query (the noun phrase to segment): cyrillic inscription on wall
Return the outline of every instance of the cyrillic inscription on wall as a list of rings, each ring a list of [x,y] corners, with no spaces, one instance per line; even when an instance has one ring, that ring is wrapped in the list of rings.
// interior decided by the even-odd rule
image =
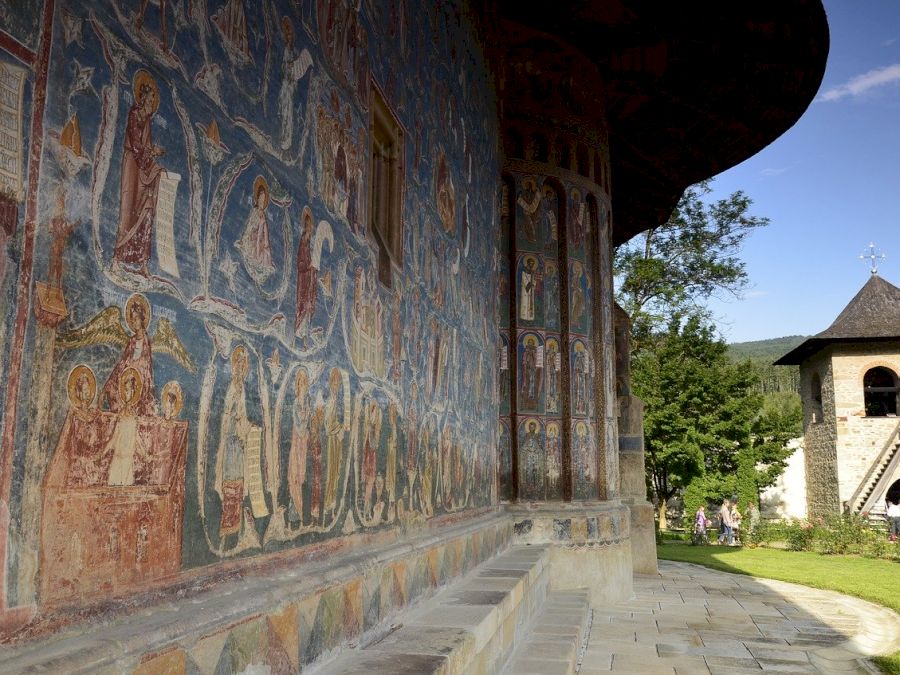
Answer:
[[[25,69],[9,64],[0,63],[0,192],[11,194],[18,202],[24,198],[22,183],[22,134],[21,130],[24,87],[26,73]]]

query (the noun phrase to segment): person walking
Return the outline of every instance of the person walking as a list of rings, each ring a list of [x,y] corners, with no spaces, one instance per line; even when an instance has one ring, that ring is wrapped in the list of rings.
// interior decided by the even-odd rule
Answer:
[[[733,535],[731,511],[731,503],[729,499],[725,499],[719,511],[720,531],[717,543],[722,544],[727,540],[728,546],[733,545],[734,540]]]
[[[702,504],[698,509],[695,515],[693,538],[694,544],[709,544],[707,528],[710,521],[706,517],[705,508]]]
[[[737,500],[733,499],[731,507],[732,533],[732,542],[737,545],[741,545],[742,543],[740,537],[740,527],[743,519],[742,515],[738,509]]]
[[[890,528],[890,541],[896,542],[900,533],[900,502],[894,503],[888,500],[888,505],[886,513]]]

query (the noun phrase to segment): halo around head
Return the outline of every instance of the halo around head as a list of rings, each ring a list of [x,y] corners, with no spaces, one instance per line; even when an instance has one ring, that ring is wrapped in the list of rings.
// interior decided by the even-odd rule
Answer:
[[[119,394],[122,401],[127,405],[136,403],[141,397],[143,386],[143,381],[140,372],[136,369],[132,367],[127,367],[120,375],[118,384]],[[131,397],[126,397],[125,386],[128,381],[134,382],[134,388]]]
[[[155,113],[159,106],[160,100],[158,85],[152,75],[144,69],[140,69],[135,74],[133,81],[133,93],[135,101],[140,101],[141,91],[145,85],[149,87],[154,98],[152,110]]]
[[[67,380],[67,394],[71,405],[77,408],[81,408],[89,406],[94,400],[96,393],[96,379],[94,374],[90,367],[82,364],[75,367],[71,370]],[[80,383],[85,380],[88,385],[88,397],[86,401],[80,397]]]
[[[183,392],[180,385],[177,381],[173,380],[166,383],[163,388],[161,398],[164,410],[166,405],[170,398],[173,398],[173,407],[171,413],[171,418],[177,418],[182,409],[183,405]]]
[[[268,206],[270,199],[270,192],[268,184],[264,177],[262,175],[258,175],[254,181],[253,186],[253,201],[256,205],[256,198],[262,188],[265,194],[265,204],[263,204],[262,209]]]
[[[142,307],[144,316],[144,329],[148,328],[151,320],[151,308],[149,302],[145,296],[136,292],[128,298],[125,307],[125,320],[126,324],[133,332],[137,332],[137,327],[133,325],[132,314],[132,310],[135,305],[139,305]]]

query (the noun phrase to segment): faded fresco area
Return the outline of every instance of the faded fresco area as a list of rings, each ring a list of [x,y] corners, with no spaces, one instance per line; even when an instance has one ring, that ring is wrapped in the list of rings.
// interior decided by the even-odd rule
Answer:
[[[21,134],[16,216],[0,221],[0,271],[3,369],[21,363],[15,417],[2,422],[14,444],[6,560],[6,604],[74,604],[133,591],[187,569],[379,529],[398,528],[497,503],[495,444],[511,430],[498,427],[496,255],[497,124],[480,55],[470,27],[453,3],[236,0],[62,2],[54,3],[47,82],[28,312],[14,305],[21,252],[28,132]],[[375,82],[403,132],[402,256],[386,267],[369,226],[370,93]],[[539,420],[540,439],[552,432],[546,419],[563,385],[547,382],[546,370],[535,369],[514,391]],[[546,342],[552,308],[539,292],[524,312],[541,331],[519,339],[521,358]],[[20,107],[23,129],[30,129],[28,84],[39,75],[0,50],[0,76],[21,75]],[[543,249],[528,242],[520,273],[548,283]],[[0,18],[0,28],[34,49],[40,24],[19,25]],[[557,343],[556,354],[577,360],[578,346]],[[543,218],[537,243],[549,242]],[[17,309],[24,340],[15,340]],[[32,0],[35,17],[43,14],[43,3]]]

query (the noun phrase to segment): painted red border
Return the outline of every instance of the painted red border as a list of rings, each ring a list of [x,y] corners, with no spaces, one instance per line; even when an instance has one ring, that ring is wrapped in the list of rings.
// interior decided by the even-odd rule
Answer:
[[[1,30],[0,33],[0,48],[6,51],[27,65],[32,65],[36,58],[36,54],[14,38]]]
[[[37,54],[32,56],[35,73],[35,81],[33,91],[32,119],[28,165],[28,188],[24,221],[25,233],[16,301],[16,311],[13,337],[9,354],[21,354],[24,344],[31,290],[37,214],[37,200],[43,143],[43,126],[46,101],[49,57],[52,35],[55,0],[45,0],[41,37]],[[0,451],[0,510],[8,514],[8,505],[11,491],[12,465],[15,448],[15,437],[17,409],[21,376],[20,363],[16,363],[11,357],[4,413],[5,424]],[[0,613],[7,608],[6,584],[8,527],[0,529]],[[0,47],[7,48],[6,41],[0,32]],[[20,54],[25,48],[13,41]]]

